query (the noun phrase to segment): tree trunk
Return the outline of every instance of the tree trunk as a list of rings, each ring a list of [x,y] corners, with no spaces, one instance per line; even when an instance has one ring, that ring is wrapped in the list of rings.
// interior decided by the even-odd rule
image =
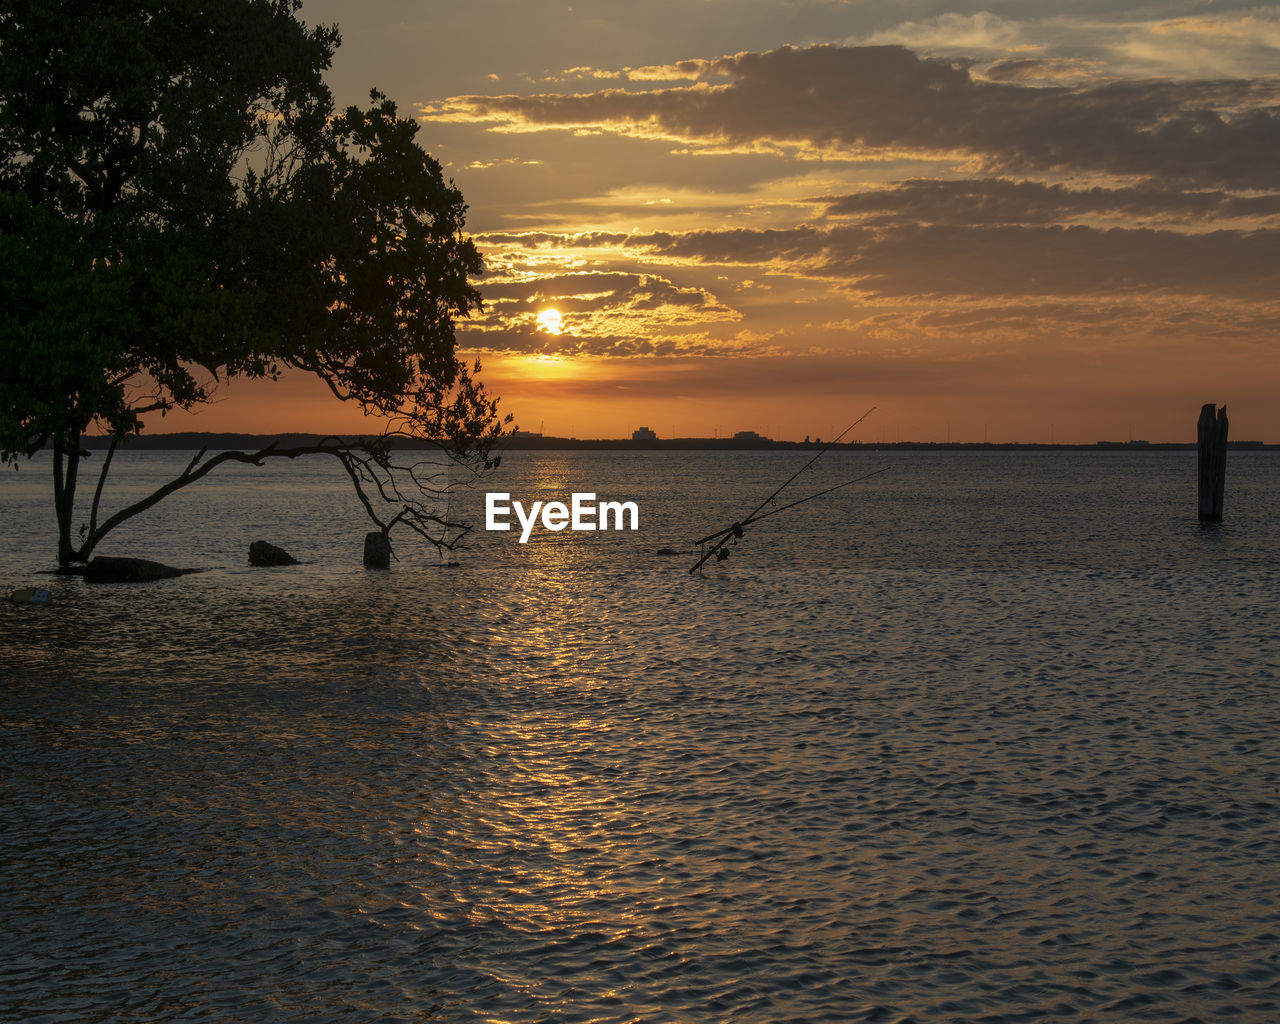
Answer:
[[[54,465],[55,507],[58,529],[58,562],[60,570],[65,571],[69,569],[72,562],[82,560],[82,553],[75,549],[72,542],[72,533],[79,462],[81,456],[79,431],[66,434],[58,433],[54,439]]]

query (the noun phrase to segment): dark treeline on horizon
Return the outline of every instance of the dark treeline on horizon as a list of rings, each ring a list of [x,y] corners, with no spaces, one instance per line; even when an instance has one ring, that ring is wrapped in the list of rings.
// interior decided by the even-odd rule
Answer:
[[[625,439],[585,439],[530,435],[521,435],[506,439],[495,446],[494,454],[509,450],[631,450],[643,451],[734,450],[815,450],[827,447],[846,450],[1003,451],[1162,451],[1195,449],[1195,442],[1098,442],[1081,444],[1021,442],[850,441],[827,445],[820,441],[789,441],[764,438],[748,439],[722,438],[683,438],[640,440]],[[138,435],[125,440],[120,447],[135,450],[260,450],[275,441],[281,447],[299,447],[314,444],[332,435],[305,433],[260,434],[194,432],[176,432]],[[1228,444],[1231,449],[1274,450],[1280,447],[1259,441],[1233,441]],[[424,449],[433,447],[433,443],[425,440],[397,440],[396,446],[405,449]],[[109,437],[85,437],[85,446],[92,450],[104,450],[110,445]]]

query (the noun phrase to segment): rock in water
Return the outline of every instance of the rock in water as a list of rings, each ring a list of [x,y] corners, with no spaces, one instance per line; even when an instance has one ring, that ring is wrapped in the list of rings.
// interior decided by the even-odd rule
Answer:
[[[381,531],[371,531],[366,534],[365,540],[363,560],[365,567],[371,568],[386,569],[390,568],[391,546],[388,537]]]
[[[261,567],[295,565],[299,562],[287,552],[281,548],[264,541],[256,541],[250,544],[249,553],[249,561],[251,565]]]
[[[52,600],[52,594],[46,589],[31,587],[15,590],[9,596],[9,600],[15,604],[49,604]]]
[[[103,583],[136,582],[145,582],[181,576],[190,571],[169,566],[156,562],[137,558],[98,556],[92,559],[85,568],[84,577],[88,582]]]

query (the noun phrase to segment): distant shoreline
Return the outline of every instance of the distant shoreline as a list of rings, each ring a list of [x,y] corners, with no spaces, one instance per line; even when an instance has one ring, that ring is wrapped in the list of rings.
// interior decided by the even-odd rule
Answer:
[[[618,439],[584,439],[529,435],[522,435],[504,440],[494,448],[495,453],[509,451],[769,451],[819,450],[826,446],[820,441],[786,441],[766,439],[686,438],[644,440]],[[1101,441],[1089,444],[1021,442],[933,442],[899,441],[895,442],[853,441],[830,445],[833,450],[858,451],[927,451],[931,452],[976,451],[1086,451],[1096,452],[1195,451],[1195,442],[1117,442]],[[121,447],[134,450],[258,450],[276,440],[282,447],[305,446],[332,435],[293,433],[273,435],[197,432],[177,432],[160,434],[145,434],[128,439]],[[1231,441],[1228,447],[1233,450],[1277,451],[1280,445],[1254,441]],[[103,437],[84,438],[86,448],[97,450],[106,448],[109,442]],[[408,447],[429,447],[428,443],[422,442]]]

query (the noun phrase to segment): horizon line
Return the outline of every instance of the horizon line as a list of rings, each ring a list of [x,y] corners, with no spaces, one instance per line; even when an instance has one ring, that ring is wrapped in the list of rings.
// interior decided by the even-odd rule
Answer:
[[[1196,449],[1197,441],[1100,440],[1089,442],[1037,441],[859,440],[825,442],[820,439],[792,440],[756,436],[748,438],[707,436],[638,439],[625,437],[593,438],[519,432],[504,437],[494,445],[495,449],[535,450],[539,449],[609,447],[639,450],[687,449],[696,448],[756,450],[801,448],[985,450],[1013,449],[1127,451]],[[230,447],[239,447],[246,442],[266,442],[281,438],[370,437],[378,434],[343,433],[310,431],[247,432],[243,431],[171,431],[142,433],[125,438],[121,445],[126,447],[178,449],[213,445],[206,442],[236,440]],[[1247,439],[1229,441],[1229,448],[1264,450],[1280,448],[1280,444]],[[84,444],[95,448],[107,443],[110,434],[83,435]],[[442,443],[422,438],[419,443],[426,445]]]

